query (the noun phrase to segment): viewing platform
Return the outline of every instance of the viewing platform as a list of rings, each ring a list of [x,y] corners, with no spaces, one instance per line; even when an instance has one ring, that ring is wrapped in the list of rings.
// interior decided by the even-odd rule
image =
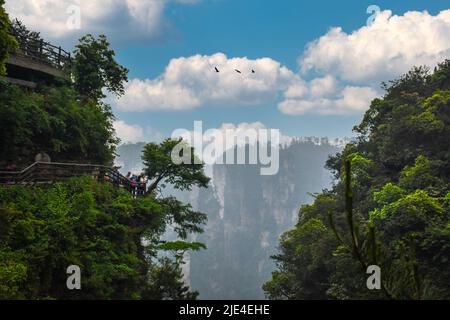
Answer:
[[[17,39],[19,45],[17,50],[11,52],[8,60],[6,63],[7,73],[7,77],[0,77],[0,79],[8,82],[33,88],[40,82],[49,83],[54,83],[57,79],[70,80],[70,76],[71,54],[60,47],[54,45],[41,39],[37,40],[27,35],[22,34],[12,27],[9,33]]]
[[[100,182],[110,183],[127,190],[135,196],[141,196],[146,194],[146,183],[137,183],[133,184],[131,180],[121,174],[115,169],[107,166],[86,164],[46,162],[36,162],[20,171],[0,171],[0,185],[24,185],[29,186],[51,184],[74,177],[89,176]]]

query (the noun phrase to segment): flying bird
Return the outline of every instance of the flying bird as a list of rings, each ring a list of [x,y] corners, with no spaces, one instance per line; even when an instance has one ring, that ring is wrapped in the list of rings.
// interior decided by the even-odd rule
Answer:
[[[251,72],[254,73],[255,73],[255,70],[252,69]]]
[[[238,73],[241,74],[241,71],[237,69],[234,70]]]
[[[216,73],[219,73],[220,72],[216,66],[215,69]]]

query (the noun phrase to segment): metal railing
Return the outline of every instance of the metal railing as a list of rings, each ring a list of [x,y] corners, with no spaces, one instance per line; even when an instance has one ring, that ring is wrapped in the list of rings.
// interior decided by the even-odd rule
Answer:
[[[146,184],[138,182],[134,183],[130,180],[121,174],[115,169],[107,166],[86,164],[66,163],[42,162],[36,162],[20,171],[0,171],[0,184],[7,185],[27,185],[50,184],[70,178],[84,176],[89,176],[101,182],[111,183],[124,188],[130,192],[135,196],[144,195],[146,192]]]
[[[14,36],[17,39],[19,46],[18,52],[16,52],[39,62],[61,70],[65,68],[66,66],[70,66],[71,62],[71,54],[60,47],[55,46],[50,43],[45,41],[41,39],[36,39],[21,33],[17,30],[11,26],[10,30],[10,34]]]

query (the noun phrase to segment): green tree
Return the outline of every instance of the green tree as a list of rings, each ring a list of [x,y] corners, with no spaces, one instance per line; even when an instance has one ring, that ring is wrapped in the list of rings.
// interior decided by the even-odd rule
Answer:
[[[201,214],[195,219],[167,207],[163,201],[152,196],[133,199],[127,191],[109,184],[98,183],[88,176],[45,187],[0,187],[0,292],[0,298],[5,299],[185,299],[197,297],[182,281],[181,258],[183,252],[190,249],[197,250],[204,246],[195,243],[191,244],[181,241],[161,244],[161,238],[169,225],[174,226],[183,238],[188,234],[203,231],[200,227],[207,218]],[[70,265],[79,265],[82,271],[82,290],[69,291],[66,287],[66,268]],[[175,259],[157,257],[163,252],[177,252]]]
[[[263,287],[268,297],[272,299],[327,299],[328,279],[330,273],[333,269],[332,265],[328,263],[328,259],[322,259],[325,252],[330,253],[336,242],[321,219],[317,217],[308,220],[300,224],[293,230],[289,231],[282,235],[281,240],[280,249],[281,253],[273,257],[280,269],[272,273],[272,280],[267,282]],[[309,265],[306,269],[299,270],[297,266],[304,266]]]
[[[205,248],[203,244],[186,240],[190,234],[203,232],[202,226],[206,221],[206,215],[172,197],[160,197],[155,191],[135,200],[126,190],[113,185],[100,183],[88,176],[44,186],[0,186],[0,299],[194,299],[197,295],[184,284],[181,268],[186,250],[199,250]],[[114,117],[109,106],[100,101],[105,89],[117,95],[123,94],[128,71],[114,60],[114,53],[103,35],[96,39],[89,35],[82,38],[75,53],[74,66],[75,84],[71,86],[46,87],[42,85],[33,91],[0,82],[0,167],[13,163],[19,167],[32,163],[35,153],[44,150],[50,154],[53,161],[70,162],[84,162],[112,165],[117,141],[113,127]],[[169,140],[160,145],[148,145],[146,155],[146,171],[153,180],[151,192],[163,187],[163,183],[172,183],[178,189],[189,189],[194,185],[206,187],[209,179],[203,174],[203,164],[171,166],[164,155],[175,145]],[[83,291],[69,291],[66,287],[66,268],[71,265],[79,265],[82,271]],[[169,242],[161,241],[169,226],[176,232],[177,240]],[[171,170],[160,170],[166,164]]]
[[[198,297],[198,292],[191,292],[188,286],[184,284],[182,272],[180,267],[181,263],[180,261],[171,259],[165,257],[160,259],[159,263],[151,266],[149,279],[150,284],[148,288],[144,293],[144,298],[154,300],[194,300]]]
[[[194,149],[181,139],[179,140],[166,139],[160,145],[152,143],[148,144],[144,147],[142,159],[144,160],[145,172],[151,182],[149,189],[149,193],[157,190],[159,184],[170,183],[176,188],[182,190],[190,190],[191,186],[196,185],[200,187],[206,187],[210,179],[204,175],[203,170],[204,165],[196,157],[194,153]],[[172,152],[176,153],[179,149],[182,157],[182,152],[187,152],[187,162],[179,164],[174,162],[172,158]]]
[[[355,141],[347,145],[342,152],[329,158],[326,166],[333,172],[336,182],[332,188],[317,196],[313,204],[300,208],[298,225],[282,237],[279,254],[275,256],[277,267],[272,279],[263,287],[270,298],[297,298],[312,297],[346,299],[350,298],[443,299],[450,298],[448,264],[450,257],[449,235],[450,215],[448,200],[450,188],[450,153],[447,147],[450,136],[450,61],[446,60],[438,65],[432,72],[427,67],[417,67],[398,79],[384,84],[385,96],[373,100],[361,123],[353,129],[359,135]],[[370,263],[381,266],[383,290],[376,292],[367,289],[365,269]],[[314,240],[309,239],[311,219],[319,219],[322,227],[314,235]],[[323,273],[314,273],[319,256]],[[305,279],[314,285],[305,287]],[[311,247],[311,254],[305,255]]]
[[[118,96],[124,95],[124,83],[128,81],[128,70],[116,62],[115,57],[115,52],[110,48],[110,44],[107,40],[106,36],[100,35],[97,39],[89,34],[80,39],[78,44],[74,53],[73,66],[73,74],[75,81],[75,87],[81,96],[91,99],[96,102],[105,97],[104,89]]]
[[[18,45],[16,40],[10,33],[10,23],[8,15],[4,8],[4,0],[0,0],[0,75],[6,75],[6,69],[5,64],[8,59],[9,55],[11,51],[16,49]]]
[[[18,86],[2,83],[0,87],[0,146],[0,168],[12,163],[19,167],[31,164],[34,160],[34,156],[42,150],[46,151],[54,161],[67,162],[87,162],[99,164],[111,165],[114,158],[114,150],[118,141],[115,136],[113,125],[114,116],[107,105],[96,104],[92,101],[80,101],[76,92],[71,88],[64,87],[52,88],[43,87],[34,93]]]

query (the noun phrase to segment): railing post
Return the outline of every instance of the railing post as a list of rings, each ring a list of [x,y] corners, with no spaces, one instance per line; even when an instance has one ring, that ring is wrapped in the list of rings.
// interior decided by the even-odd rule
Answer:
[[[43,54],[43,39],[41,39],[40,42],[40,47],[39,49],[40,57],[42,60]]]

